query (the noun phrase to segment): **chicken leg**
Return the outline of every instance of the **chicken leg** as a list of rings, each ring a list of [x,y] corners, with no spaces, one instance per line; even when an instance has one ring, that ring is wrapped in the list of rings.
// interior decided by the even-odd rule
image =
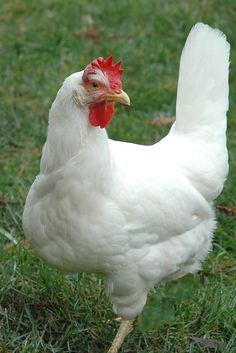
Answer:
[[[121,319],[121,321],[120,326],[116,335],[108,352],[106,353],[117,353],[121,346],[125,338],[133,329],[133,324],[134,320],[127,320]]]

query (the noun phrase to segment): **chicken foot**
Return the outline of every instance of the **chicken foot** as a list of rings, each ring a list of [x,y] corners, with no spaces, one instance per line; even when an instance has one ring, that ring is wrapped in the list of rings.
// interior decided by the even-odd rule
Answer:
[[[125,338],[133,329],[133,324],[134,320],[127,320],[121,319],[121,321],[120,326],[116,335],[108,352],[106,353],[117,353],[121,346]]]

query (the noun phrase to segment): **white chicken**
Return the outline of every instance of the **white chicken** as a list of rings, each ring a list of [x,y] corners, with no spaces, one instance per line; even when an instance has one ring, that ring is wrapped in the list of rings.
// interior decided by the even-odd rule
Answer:
[[[146,302],[148,291],[160,281],[179,277],[199,270],[211,247],[212,237],[216,224],[212,203],[222,190],[228,170],[228,162],[226,144],[226,114],[228,107],[228,87],[229,45],[221,32],[201,23],[194,26],[189,35],[181,56],[176,109],[176,120],[167,136],[153,146],[146,146],[109,140],[105,128],[114,115],[114,101],[130,105],[129,96],[122,90],[120,62],[112,64],[112,56],[106,60],[99,58],[91,62],[84,71],[75,73],[66,78],[50,110],[48,134],[43,150],[39,174],[36,178],[28,194],[23,216],[23,227],[26,236],[39,256],[52,266],[69,273],[81,271],[103,273],[106,277],[109,296],[113,304],[114,312],[123,319],[118,335],[109,352],[117,352],[125,335],[131,330],[131,323],[142,310]]]

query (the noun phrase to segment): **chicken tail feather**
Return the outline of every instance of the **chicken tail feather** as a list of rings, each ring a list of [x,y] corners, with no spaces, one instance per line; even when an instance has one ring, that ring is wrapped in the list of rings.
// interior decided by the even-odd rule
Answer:
[[[178,86],[176,110],[176,130],[185,133],[185,132],[200,135],[201,139],[205,136],[209,139],[209,131],[217,137],[225,135],[226,125],[226,113],[228,109],[228,97],[229,91],[228,84],[229,56],[230,46],[226,39],[225,35],[217,29],[213,29],[207,25],[198,22],[192,29],[188,37],[181,57]]]

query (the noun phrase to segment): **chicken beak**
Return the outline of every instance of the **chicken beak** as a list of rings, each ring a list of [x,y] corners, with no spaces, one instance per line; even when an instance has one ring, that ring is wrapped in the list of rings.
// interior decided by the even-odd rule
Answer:
[[[125,92],[122,90],[118,92],[113,94],[108,94],[106,97],[107,100],[112,100],[110,101],[118,102],[122,104],[130,106],[130,99],[126,92]]]

